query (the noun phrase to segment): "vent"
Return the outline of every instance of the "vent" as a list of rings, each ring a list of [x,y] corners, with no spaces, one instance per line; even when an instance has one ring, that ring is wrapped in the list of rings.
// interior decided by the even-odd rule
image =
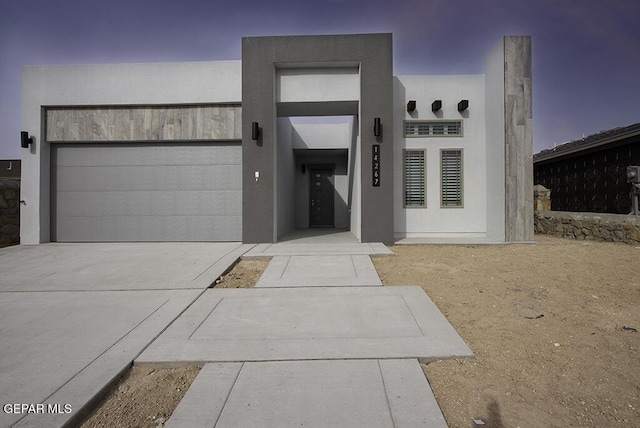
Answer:
[[[415,137],[438,136],[462,136],[462,121],[405,121],[404,134],[405,137]]]

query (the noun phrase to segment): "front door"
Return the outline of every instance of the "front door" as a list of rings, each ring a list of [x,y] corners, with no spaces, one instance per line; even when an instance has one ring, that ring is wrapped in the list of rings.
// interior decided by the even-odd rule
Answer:
[[[310,215],[309,222],[309,227],[334,227],[334,198],[333,169],[310,169],[310,202],[309,211]]]

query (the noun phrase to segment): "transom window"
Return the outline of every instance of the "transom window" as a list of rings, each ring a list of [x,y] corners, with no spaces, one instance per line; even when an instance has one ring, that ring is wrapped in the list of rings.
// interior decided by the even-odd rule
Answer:
[[[404,150],[404,207],[426,207],[425,182],[425,150]]]
[[[417,137],[440,136],[462,136],[462,121],[405,121],[404,125],[404,137]]]

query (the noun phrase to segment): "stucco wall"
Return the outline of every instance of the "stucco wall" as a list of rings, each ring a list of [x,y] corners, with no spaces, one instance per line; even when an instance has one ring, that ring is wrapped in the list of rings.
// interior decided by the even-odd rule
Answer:
[[[277,206],[277,235],[279,237],[295,229],[296,225],[295,214],[296,207],[295,188],[295,163],[293,147],[293,130],[291,122],[288,118],[278,118],[277,125],[277,139],[278,143],[277,158],[277,197],[278,201]]]
[[[394,116],[395,124],[394,182],[395,238],[435,236],[485,236],[487,228],[486,185],[487,171],[485,113],[485,75],[467,75],[463,76],[399,76],[394,79]],[[426,149],[426,208],[403,208],[403,149]],[[464,208],[441,208],[440,150],[449,148],[463,149],[463,182]],[[434,137],[436,136],[404,138],[403,120],[462,120],[463,136]],[[469,109],[459,113],[456,106],[461,99],[469,100]],[[432,113],[431,103],[438,99],[442,100],[442,110]],[[406,105],[409,100],[417,100],[417,109],[411,113],[407,112]]]
[[[293,128],[293,149],[349,149],[352,141],[352,123],[319,123],[317,124],[294,124]]]
[[[277,70],[276,77],[276,102],[293,102],[358,101],[360,97],[360,86],[359,71],[357,67],[329,68],[282,68]]]
[[[23,115],[22,128],[35,138],[35,142],[29,149],[22,149],[22,199],[26,202],[21,211],[22,243],[35,244],[50,241],[50,148],[45,139],[42,108],[46,106],[163,105],[205,103],[241,103],[241,61],[222,61],[217,62],[79,65],[67,66],[49,66],[27,67],[23,69]]]
[[[504,130],[505,122],[504,87],[504,42],[501,40],[488,55],[485,60],[485,100],[486,122],[486,158],[490,163],[486,176],[486,198],[487,202],[486,227],[487,239],[497,241],[505,241],[505,235],[505,134]]]
[[[348,166],[350,195],[348,205],[350,209],[350,231],[355,235],[358,240],[361,240],[361,194],[360,190],[361,180],[360,168],[361,160],[361,149],[358,118],[354,118],[352,123],[353,127],[352,136],[352,144],[349,153],[349,168]]]

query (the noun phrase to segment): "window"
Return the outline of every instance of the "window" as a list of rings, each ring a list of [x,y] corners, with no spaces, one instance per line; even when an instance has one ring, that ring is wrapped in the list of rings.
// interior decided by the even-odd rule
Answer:
[[[463,207],[463,187],[462,183],[463,169],[463,162],[462,149],[443,149],[441,152],[441,207]]]
[[[462,136],[462,121],[404,121],[404,136],[409,137],[445,136]]]
[[[404,207],[426,207],[425,186],[425,150],[404,150]]]

